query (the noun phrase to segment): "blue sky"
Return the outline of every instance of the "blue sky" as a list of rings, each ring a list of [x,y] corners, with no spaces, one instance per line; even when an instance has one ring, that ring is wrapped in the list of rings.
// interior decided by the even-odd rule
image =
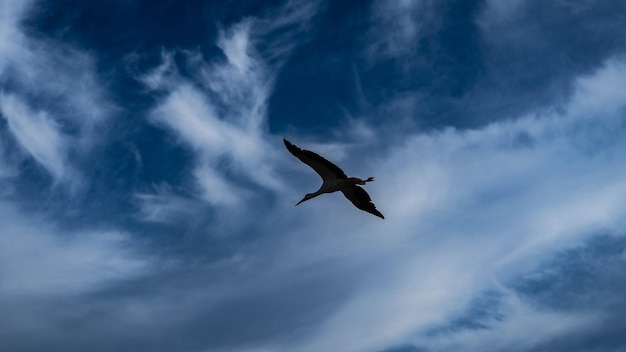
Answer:
[[[135,0],[87,1],[0,0],[0,318],[0,349],[10,351],[227,351],[248,352],[293,351],[435,352],[444,351],[623,351],[626,347],[626,120],[626,4],[622,1],[459,0],[337,1],[159,1]],[[303,195],[318,189],[320,178],[285,150],[282,137],[338,163],[350,176],[377,178],[366,186],[385,221],[358,210],[339,194],[324,195],[294,208]]]

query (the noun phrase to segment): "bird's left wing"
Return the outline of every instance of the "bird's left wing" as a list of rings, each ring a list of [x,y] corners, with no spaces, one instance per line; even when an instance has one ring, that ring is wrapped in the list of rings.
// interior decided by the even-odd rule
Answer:
[[[369,194],[362,188],[354,184],[352,187],[345,188],[341,190],[345,197],[349,200],[358,208],[362,210],[377,216],[383,219],[385,218],[382,213],[376,209],[376,207],[371,201]]]
[[[317,172],[323,180],[327,180],[336,178],[345,179],[347,178],[346,174],[336,165],[317,154],[311,151],[302,149],[296,146],[287,140],[283,139],[285,145],[288,151]]]

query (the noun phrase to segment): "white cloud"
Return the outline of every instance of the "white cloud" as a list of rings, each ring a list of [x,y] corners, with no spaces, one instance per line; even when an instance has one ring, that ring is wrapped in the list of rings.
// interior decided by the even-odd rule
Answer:
[[[46,297],[76,295],[99,289],[104,285],[119,280],[131,278],[144,273],[147,268],[147,261],[140,258],[129,250],[128,236],[115,231],[78,233],[70,234],[56,229],[56,224],[31,216],[25,216],[6,203],[1,203],[0,208],[0,219],[4,225],[0,229],[0,293],[4,299],[22,299],[34,297]]]
[[[68,154],[71,150],[80,155],[86,154],[104,135],[98,129],[116,107],[106,98],[105,90],[98,81],[93,59],[83,52],[49,38],[33,38],[22,32],[21,22],[33,4],[33,1],[19,1],[1,0],[0,4],[2,23],[0,27],[0,81],[11,81],[11,85],[2,87],[2,110],[11,127],[11,131],[23,147],[52,174],[56,181],[78,181],[77,177],[67,177],[71,164],[67,166]],[[71,137],[60,131],[73,131]]]
[[[33,112],[21,101],[15,96],[2,94],[0,97],[0,111],[8,123],[8,127],[23,149],[27,152],[53,175],[56,180],[64,180],[68,175],[67,165],[65,159],[68,142],[67,138],[60,130],[60,126],[43,111]]]
[[[216,172],[216,170],[209,167],[203,167],[195,171],[195,176],[204,192],[204,199],[214,206],[225,205],[237,205],[237,204],[242,196],[241,191],[234,183],[226,179],[226,177]]]
[[[147,222],[167,224],[171,224],[193,214],[197,209],[198,205],[195,201],[176,194],[170,187],[164,185],[156,188],[155,193],[139,193],[135,195],[139,208],[138,218]]]
[[[319,2],[291,0],[282,7],[264,17],[244,19],[239,23],[220,31],[216,43],[226,57],[226,62],[207,62],[199,52],[183,51],[185,64],[193,73],[193,79],[188,79],[180,75],[170,52],[164,52],[161,65],[139,79],[150,89],[169,92],[167,96],[157,105],[152,114],[153,121],[169,129],[197,153],[197,165],[193,174],[207,202],[213,205],[234,205],[250,195],[245,184],[250,182],[276,192],[284,190],[274,166],[279,161],[277,149],[281,149],[280,138],[271,138],[267,131],[267,101],[273,85],[272,69],[277,70],[289,55],[294,46],[300,44],[311,20],[318,11]],[[295,35],[300,35],[299,42],[295,40]]]
[[[278,71],[291,56],[296,47],[305,43],[311,38],[311,28],[315,17],[324,5],[324,0],[289,0],[280,8],[267,14],[266,16],[259,18],[255,18],[251,25],[252,45],[261,44],[263,47],[263,57],[266,63]]]
[[[21,54],[23,37],[19,31],[18,27],[23,15],[30,6],[32,2],[27,0],[22,1],[2,0],[0,2],[0,73],[4,70],[10,58]]]
[[[231,33],[222,33],[217,44],[226,56],[231,64],[238,69],[240,73],[245,74],[250,68],[251,63],[250,56],[248,52],[251,48],[249,46],[249,40],[250,22],[243,22],[228,31]]]
[[[220,33],[218,44],[227,57],[227,62],[207,64],[198,53],[189,52],[185,53],[188,63],[197,74],[198,82],[201,87],[175,74],[167,75],[158,75],[159,79],[154,79],[155,75],[149,74],[144,82],[152,89],[164,89],[170,92],[153,111],[152,117],[155,122],[173,131],[181,141],[197,152],[197,169],[193,172],[198,184],[203,189],[207,201],[215,205],[224,204],[235,204],[245,193],[238,184],[241,179],[247,180],[269,189],[278,190],[282,187],[273,170],[274,148],[268,141],[265,126],[267,97],[271,86],[271,81],[262,63],[252,55],[253,49],[249,48],[251,22],[244,22]],[[165,60],[154,72],[176,72],[172,60]]]
[[[381,1],[377,1],[373,3],[371,10],[371,15],[374,26],[368,33],[370,46],[367,49],[368,58],[373,61],[383,58],[404,56],[417,47],[419,40],[426,32],[430,33],[437,24],[435,20],[434,6],[432,0],[404,0],[395,2]]]
[[[626,75],[626,62],[623,57],[611,59],[604,63],[602,68],[592,74],[579,78],[575,85],[576,89],[574,95],[573,100],[569,108],[572,113],[579,115],[585,115],[589,118],[598,118],[623,114],[625,110],[626,92],[623,79]]]
[[[146,74],[140,76],[141,82],[147,86],[147,88],[154,90],[166,88],[167,89],[172,88],[168,85],[171,80],[175,80],[177,74],[173,59],[173,53],[163,50],[161,53],[161,64]],[[137,54],[133,53],[126,58],[132,62]]]
[[[198,183],[206,192],[208,201],[217,205],[224,202],[230,204],[236,201],[238,192],[236,182],[227,179],[227,175],[223,175],[220,163],[225,159],[232,168],[242,176],[250,179],[264,186],[275,188],[279,186],[268,164],[269,160],[267,155],[268,145],[261,137],[260,130],[254,128],[250,130],[227,119],[220,118],[208,99],[197,89],[188,84],[182,84],[174,89],[166,99],[152,114],[155,121],[171,129],[181,138],[182,142],[192,147],[198,154],[199,166],[195,173]]]

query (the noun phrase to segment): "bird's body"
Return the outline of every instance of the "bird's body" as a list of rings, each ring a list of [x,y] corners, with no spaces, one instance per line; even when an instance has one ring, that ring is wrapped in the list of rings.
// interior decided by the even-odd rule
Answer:
[[[290,153],[312,168],[319,174],[323,181],[322,185],[316,192],[307,194],[297,205],[305,201],[325,193],[331,193],[339,191],[358,208],[384,219],[383,214],[378,211],[365,190],[357,185],[363,185],[374,180],[373,176],[364,180],[354,177],[347,177],[343,171],[337,166],[319,155],[311,151],[301,149],[284,139],[284,143]]]

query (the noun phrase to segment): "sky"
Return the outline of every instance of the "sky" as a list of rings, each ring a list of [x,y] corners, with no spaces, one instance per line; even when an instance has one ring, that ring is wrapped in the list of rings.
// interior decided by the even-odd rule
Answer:
[[[221,1],[127,0],[0,0],[0,351],[308,352],[585,351],[626,351],[626,79],[626,2],[619,0],[365,0],[357,2],[318,0]],[[285,150],[283,137],[336,163],[350,176],[376,178],[365,187],[385,220],[358,210],[339,193],[323,195],[294,208],[294,204],[320,186],[320,177]]]

